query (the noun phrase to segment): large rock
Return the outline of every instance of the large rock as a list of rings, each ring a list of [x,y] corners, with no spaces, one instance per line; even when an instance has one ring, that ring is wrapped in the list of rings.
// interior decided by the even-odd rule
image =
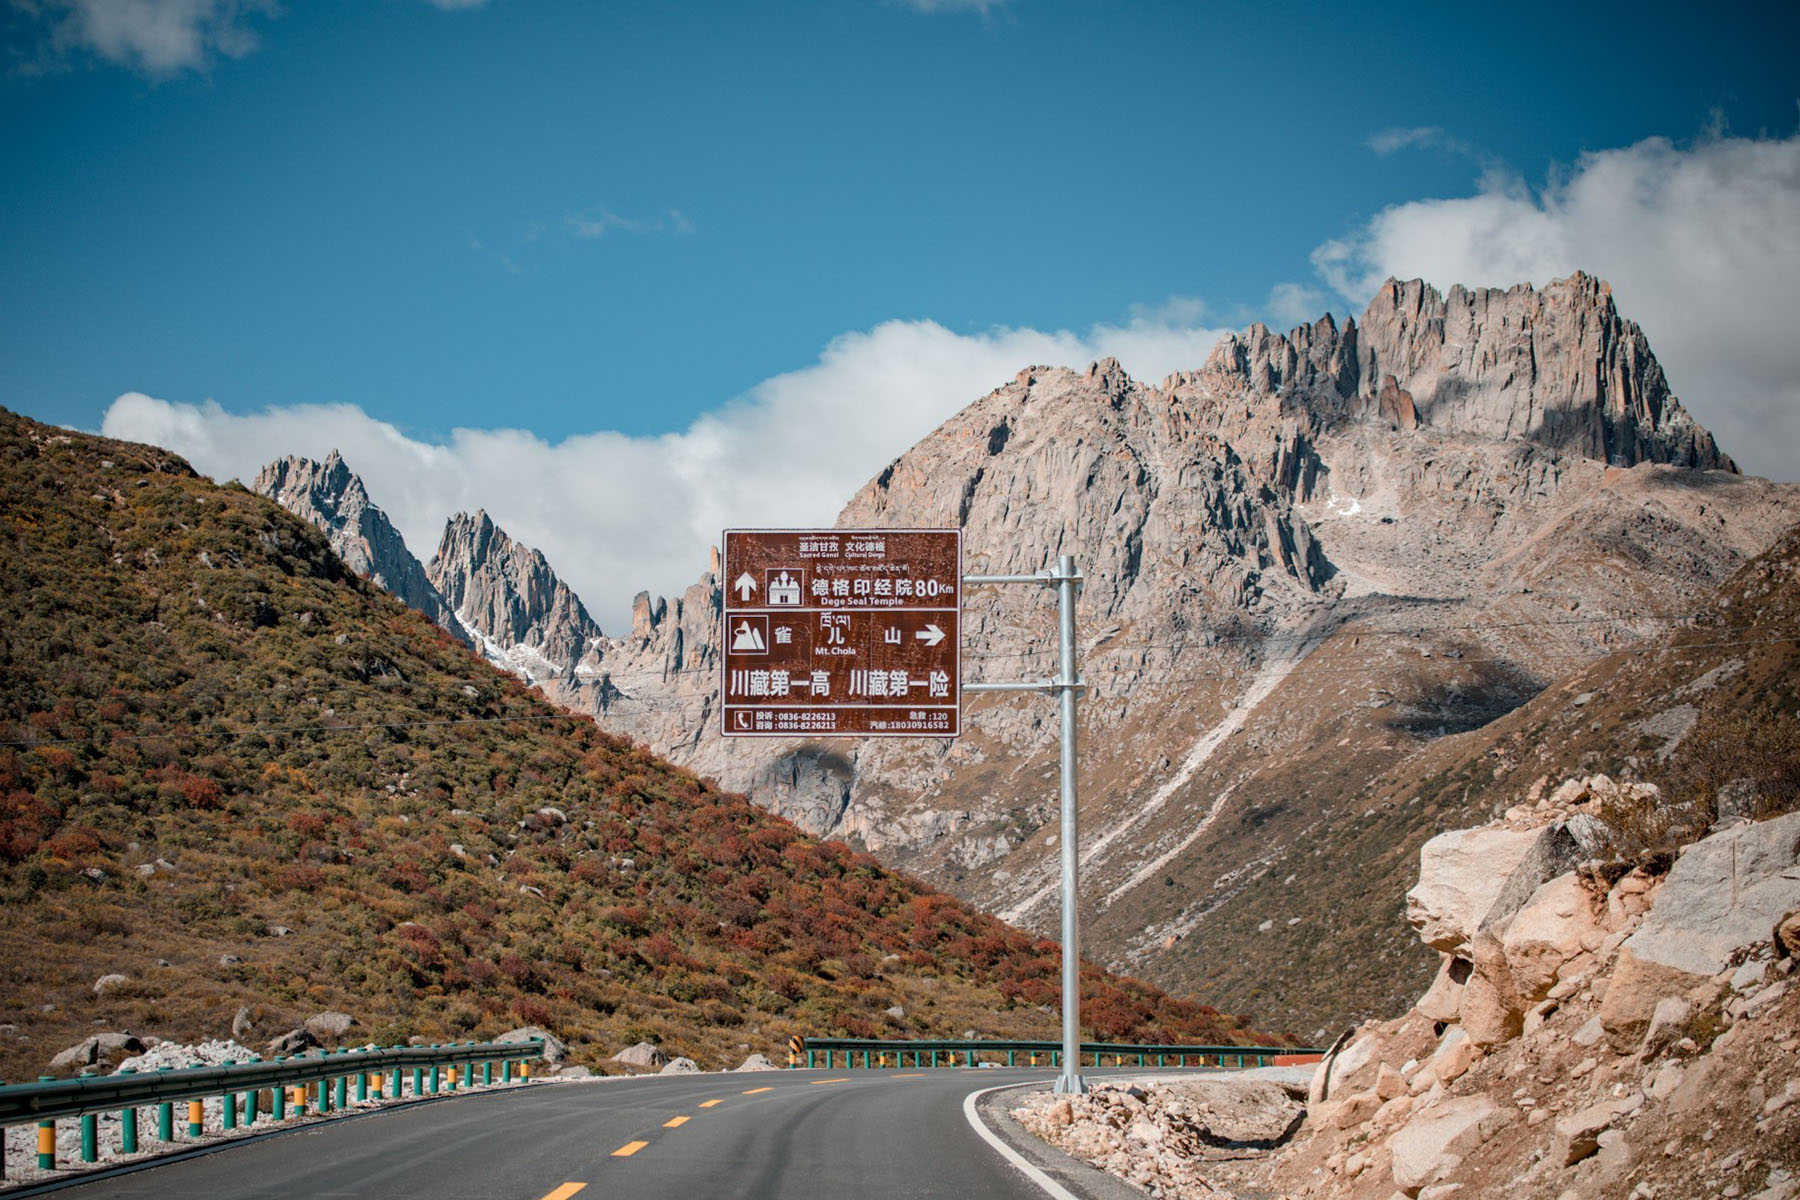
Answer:
[[[646,1069],[659,1070],[668,1065],[670,1059],[659,1047],[646,1042],[640,1042],[614,1055],[611,1060],[622,1065]]]
[[[1487,919],[1515,871],[1539,840],[1542,832],[1481,828],[1451,831],[1430,839],[1420,849],[1420,880],[1406,895],[1407,917],[1423,942],[1445,953],[1468,957],[1471,940]]]
[[[1735,826],[1688,846],[1674,865],[1638,931],[1624,942],[1599,1014],[1610,1044],[1622,1052],[1635,1048],[1645,1036],[1659,1000],[1684,993],[1725,969],[1738,951],[1768,940],[1783,916],[1800,906],[1800,812],[1764,822]]]
[[[1439,1181],[1455,1170],[1464,1156],[1507,1121],[1509,1114],[1496,1107],[1484,1094],[1450,1099],[1416,1114],[1387,1141],[1392,1155],[1392,1173],[1395,1184],[1407,1191]]]
[[[735,1070],[741,1072],[753,1072],[768,1071],[780,1069],[764,1055],[760,1053],[752,1053]]]
[[[322,1041],[340,1039],[359,1023],[356,1018],[346,1013],[333,1011],[316,1014],[305,1021],[304,1025],[307,1030]]]
[[[668,1061],[661,1069],[660,1074],[672,1075],[696,1073],[700,1070],[694,1060],[683,1056],[678,1056]]]
[[[1446,1024],[1460,1020],[1461,1007],[1472,970],[1472,963],[1467,959],[1444,953],[1438,974],[1428,990],[1415,1005],[1416,1010],[1427,1019],[1439,1024]]]
[[[562,1063],[568,1058],[568,1047],[563,1041],[548,1031],[538,1026],[525,1026],[510,1030],[494,1039],[496,1042],[510,1044],[538,1040],[543,1041],[543,1048],[539,1060],[555,1066]]]
[[[54,1056],[49,1065],[51,1072],[69,1071],[104,1063],[119,1054],[135,1055],[145,1052],[145,1044],[137,1037],[128,1033],[106,1032],[91,1036]]]
[[[1597,933],[1602,902],[1569,871],[1540,885],[1528,900],[1511,918],[1500,940],[1512,979],[1523,1000],[1534,1001],[1543,997],[1555,983],[1559,967],[1583,952],[1583,939]]]
[[[1488,1047],[1518,1036],[1522,1030],[1527,1001],[1512,973],[1501,941],[1491,930],[1483,930],[1475,935],[1471,951],[1473,968],[1461,1005],[1461,1023],[1476,1046]]]
[[[291,1030],[267,1043],[266,1052],[269,1057],[288,1057],[298,1055],[321,1046],[321,1042],[308,1030],[302,1027]]]

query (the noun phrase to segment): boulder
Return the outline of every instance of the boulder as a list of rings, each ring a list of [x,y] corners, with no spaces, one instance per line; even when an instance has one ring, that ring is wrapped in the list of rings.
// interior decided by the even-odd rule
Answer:
[[[544,1042],[539,1061],[555,1066],[562,1063],[568,1058],[568,1047],[564,1042],[543,1028],[536,1026],[525,1026],[510,1030],[493,1039],[495,1042],[509,1044],[538,1040]]]
[[[1451,831],[1434,837],[1421,846],[1419,882],[1406,894],[1407,917],[1424,943],[1446,953],[1466,956],[1470,940],[1494,905],[1510,877],[1539,839],[1540,832],[1480,828]]]
[[[93,985],[92,990],[97,995],[102,994],[109,990],[130,982],[129,976],[118,973],[108,973],[98,978]]]
[[[304,1027],[321,1041],[341,1039],[351,1028],[360,1024],[354,1016],[341,1012],[323,1012],[308,1018],[304,1023]]]
[[[1468,959],[1443,953],[1440,969],[1431,986],[1416,1004],[1416,1010],[1427,1019],[1438,1024],[1447,1024],[1459,1020],[1462,1002],[1473,965]]]
[[[585,1079],[593,1077],[591,1069],[585,1066],[574,1065],[572,1066],[563,1066],[556,1071],[554,1077],[558,1079]]]
[[[1559,967],[1583,952],[1585,938],[1599,930],[1601,902],[1580,880],[1574,872],[1566,872],[1540,885],[1508,923],[1500,941],[1513,982],[1524,1001],[1535,1001],[1544,997],[1555,982]]]
[[[307,1029],[303,1027],[291,1030],[267,1043],[266,1054],[271,1057],[291,1057],[322,1046],[319,1040]]]
[[[1621,945],[1617,964],[1599,1014],[1611,1045],[1622,1053],[1636,1047],[1644,1038],[1659,1000],[1679,996],[1728,968],[1737,952],[1770,938],[1770,931],[1800,905],[1800,812],[1763,822],[1737,825],[1687,846],[1667,876],[1640,928]]]
[[[678,1056],[670,1060],[664,1065],[659,1073],[663,1075],[670,1075],[698,1073],[699,1069],[696,1063],[690,1058]]]
[[[1636,1110],[1644,1102],[1641,1094],[1634,1093],[1625,1097],[1588,1106],[1557,1120],[1555,1127],[1556,1141],[1551,1152],[1552,1160],[1561,1165],[1571,1165],[1597,1152],[1601,1147],[1600,1138],[1618,1119]]]
[[[1775,945],[1780,956],[1792,958],[1800,957],[1800,910],[1786,915],[1777,926],[1775,933]]]
[[[1461,1007],[1461,1024],[1477,1047],[1488,1047],[1518,1036],[1522,1032],[1525,1010],[1529,1007],[1513,977],[1501,941],[1491,931],[1483,930],[1476,934],[1471,947],[1472,969]]]
[[[1392,1155],[1392,1176],[1397,1187],[1410,1191],[1439,1181],[1455,1170],[1462,1158],[1502,1125],[1510,1115],[1497,1107],[1483,1094],[1447,1100],[1417,1113],[1387,1141]]]
[[[631,1067],[659,1070],[668,1064],[669,1058],[659,1047],[646,1042],[640,1042],[620,1052],[612,1057],[612,1061]]]
[[[752,1053],[744,1061],[736,1070],[740,1072],[751,1072],[768,1071],[780,1069],[764,1055],[760,1053]]]

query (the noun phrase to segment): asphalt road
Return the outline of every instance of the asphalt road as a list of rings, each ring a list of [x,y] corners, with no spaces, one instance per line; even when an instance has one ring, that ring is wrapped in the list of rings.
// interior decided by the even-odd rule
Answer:
[[[569,1200],[619,1196],[697,1200],[715,1197],[858,1200],[994,1197],[1004,1200],[1044,1200],[1045,1194],[980,1138],[964,1118],[963,1097],[996,1084],[1053,1079],[1043,1070],[837,1071],[807,1070],[547,1084],[485,1095],[478,1092],[280,1132],[211,1153],[77,1185],[58,1193],[76,1200],[164,1197],[328,1200],[338,1197],[429,1197],[433,1200]]]

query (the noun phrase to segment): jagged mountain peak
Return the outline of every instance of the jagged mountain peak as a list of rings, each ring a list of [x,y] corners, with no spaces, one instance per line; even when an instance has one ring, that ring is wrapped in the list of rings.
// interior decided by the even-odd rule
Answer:
[[[463,621],[481,639],[484,652],[496,662],[535,681],[550,677],[571,677],[593,670],[603,634],[572,590],[560,580],[541,551],[513,539],[481,508],[473,515],[461,511],[450,518],[426,573]]]
[[[302,456],[285,456],[266,465],[251,486],[255,492],[269,498],[326,533],[333,549],[352,569],[367,576],[464,643],[473,645],[472,640],[381,508],[373,503],[361,478],[353,472],[335,448],[322,463]]]

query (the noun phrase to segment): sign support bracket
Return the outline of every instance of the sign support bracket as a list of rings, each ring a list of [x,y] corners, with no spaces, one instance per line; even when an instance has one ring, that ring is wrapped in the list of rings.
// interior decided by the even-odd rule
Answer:
[[[1075,641],[1075,602],[1083,578],[1070,555],[1061,555],[1054,570],[1022,575],[964,575],[963,586],[1022,584],[1054,585],[1058,591],[1059,673],[1055,679],[1027,682],[963,683],[961,689],[964,693],[1045,692],[1060,696],[1061,727],[1062,1036],[1061,1073],[1055,1083],[1056,1094],[1083,1094],[1088,1089],[1079,1069],[1081,1052],[1079,979],[1080,949],[1078,910],[1079,842],[1077,820],[1077,749],[1076,708],[1078,693],[1087,686],[1078,677]]]

